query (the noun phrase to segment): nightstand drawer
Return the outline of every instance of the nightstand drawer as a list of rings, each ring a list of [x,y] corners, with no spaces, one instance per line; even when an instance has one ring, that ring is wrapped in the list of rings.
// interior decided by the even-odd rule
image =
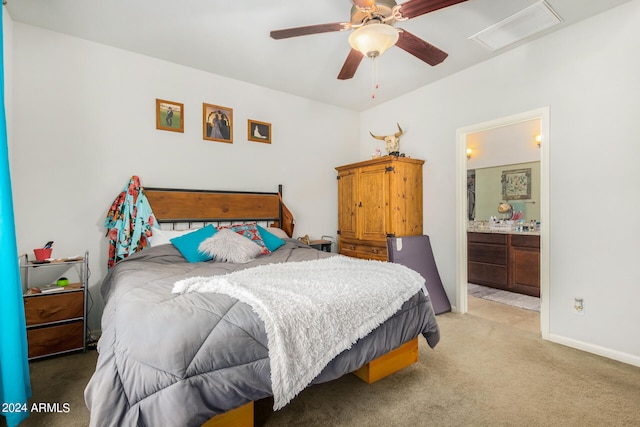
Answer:
[[[50,295],[39,294],[25,297],[24,299],[26,326],[32,326],[47,323],[79,318],[84,318],[84,291],[67,292],[63,291],[61,293]]]
[[[83,319],[69,323],[27,330],[28,350],[28,357],[32,358],[72,350],[83,350],[83,344],[84,323]]]

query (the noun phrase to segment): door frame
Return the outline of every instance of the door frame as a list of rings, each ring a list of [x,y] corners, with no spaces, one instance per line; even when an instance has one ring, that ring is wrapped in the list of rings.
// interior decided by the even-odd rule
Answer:
[[[456,311],[460,313],[467,313],[468,309],[467,286],[468,281],[467,272],[467,172],[466,142],[468,135],[496,128],[526,121],[539,119],[542,139],[540,146],[540,214],[541,218],[540,253],[540,329],[542,338],[548,340],[550,333],[550,255],[549,245],[550,239],[550,177],[549,162],[550,146],[549,123],[550,117],[549,106],[456,129],[456,263],[457,267],[456,278]]]

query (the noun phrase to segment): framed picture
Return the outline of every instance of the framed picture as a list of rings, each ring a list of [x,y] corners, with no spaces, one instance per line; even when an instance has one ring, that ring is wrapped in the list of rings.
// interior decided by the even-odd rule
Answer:
[[[184,104],[165,100],[156,99],[156,129],[177,132],[184,132]]]
[[[203,103],[203,139],[208,140],[229,143],[233,143],[233,111],[231,108],[215,105]]]
[[[476,169],[467,169],[467,196],[468,216],[468,220],[475,220],[476,196]]]
[[[271,144],[271,124],[269,123],[248,119],[248,138],[250,141],[266,143]]]
[[[525,169],[502,171],[502,184],[503,200],[514,200],[531,199],[531,168]]]

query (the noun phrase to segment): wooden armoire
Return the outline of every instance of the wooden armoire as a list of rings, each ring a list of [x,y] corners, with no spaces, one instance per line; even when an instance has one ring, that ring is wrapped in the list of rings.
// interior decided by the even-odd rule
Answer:
[[[422,171],[424,161],[405,157],[386,156],[378,158],[337,167],[338,177],[338,252],[344,255],[365,259],[388,260],[386,237],[399,236],[423,235],[423,210]]]

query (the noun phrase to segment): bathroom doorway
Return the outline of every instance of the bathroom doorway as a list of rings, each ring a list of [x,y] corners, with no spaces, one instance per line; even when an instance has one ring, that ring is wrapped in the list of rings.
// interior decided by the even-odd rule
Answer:
[[[535,110],[462,128],[457,130],[457,194],[456,213],[457,223],[456,227],[457,243],[457,291],[456,310],[461,313],[471,312],[484,317],[494,315],[500,317],[511,316],[524,324],[539,323],[537,329],[545,340],[549,337],[549,252],[548,248],[549,236],[549,115],[548,107]],[[473,203],[473,198],[468,198],[468,169],[501,164],[517,165],[531,159],[532,155],[539,155],[539,204],[530,206],[531,215],[538,216],[541,224],[540,235],[540,310],[539,315],[528,310],[521,312],[507,306],[491,306],[499,303],[491,301],[482,301],[468,296],[467,253],[467,229],[469,225],[470,208]],[[533,146],[533,150],[537,152],[526,154],[512,152],[496,146],[478,144],[479,140],[488,135],[502,135],[503,139],[518,139],[507,135],[514,131],[532,133],[523,137]],[[532,129],[531,125],[540,131],[538,133],[523,129]],[[539,135],[539,146],[535,138]]]

